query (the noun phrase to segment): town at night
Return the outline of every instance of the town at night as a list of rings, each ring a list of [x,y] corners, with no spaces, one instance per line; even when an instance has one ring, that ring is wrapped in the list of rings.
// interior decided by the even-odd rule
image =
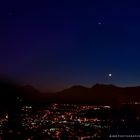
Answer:
[[[140,139],[140,1],[136,0],[39,0],[4,0],[0,2],[0,140],[121,140]]]

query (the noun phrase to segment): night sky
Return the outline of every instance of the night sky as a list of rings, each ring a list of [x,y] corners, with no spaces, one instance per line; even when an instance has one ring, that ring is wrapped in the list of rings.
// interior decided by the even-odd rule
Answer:
[[[93,86],[95,83],[114,84],[120,86],[133,86],[140,85],[140,0],[46,0],[42,1],[28,0],[29,1],[21,0],[16,1],[12,0],[6,1],[7,0],[0,2],[0,74],[9,76],[10,77],[22,84],[30,84],[43,91],[55,91],[75,85]]]

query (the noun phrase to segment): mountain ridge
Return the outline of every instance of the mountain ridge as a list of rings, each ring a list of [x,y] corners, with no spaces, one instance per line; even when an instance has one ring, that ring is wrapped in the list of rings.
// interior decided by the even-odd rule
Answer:
[[[32,86],[31,85],[21,86],[20,85],[19,90],[16,86],[16,89],[13,87],[12,89],[9,85],[7,86],[2,86],[2,84],[0,89],[1,93],[1,99],[4,104],[6,104],[5,100],[7,100],[7,96],[9,96],[12,100],[14,96],[20,95],[22,96],[30,102],[32,103],[36,103],[40,104],[42,101],[45,105],[45,103],[59,102],[57,103],[71,103],[82,104],[80,103],[89,104],[114,104],[123,103],[136,102],[140,102],[140,86],[130,87],[121,87],[110,84],[101,84],[97,83],[91,87],[87,87],[79,85],[75,85],[60,91],[51,93],[47,92],[45,93],[41,92]],[[2,92],[3,89],[7,89],[8,86],[10,88],[4,92]],[[17,95],[13,93],[16,91]],[[10,100],[7,101],[10,103]]]

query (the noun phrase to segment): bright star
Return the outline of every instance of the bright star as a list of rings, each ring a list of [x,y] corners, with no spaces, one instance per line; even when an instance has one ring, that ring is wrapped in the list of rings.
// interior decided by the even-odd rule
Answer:
[[[103,22],[98,22],[98,25],[101,25],[102,23]]]

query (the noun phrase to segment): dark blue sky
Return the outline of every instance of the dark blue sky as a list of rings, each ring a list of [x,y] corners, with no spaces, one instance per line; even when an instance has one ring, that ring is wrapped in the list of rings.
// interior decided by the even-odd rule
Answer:
[[[137,0],[51,0],[37,1],[33,0],[23,1],[22,0],[14,1],[8,1],[0,2],[0,74],[8,75],[23,84],[31,84],[44,91],[46,90],[53,91],[59,90],[76,84],[81,84],[87,86],[91,86],[96,83],[110,83],[122,86],[131,86],[140,85],[140,54],[139,56],[140,48],[140,2]],[[112,78],[108,77],[109,72],[113,74]]]

